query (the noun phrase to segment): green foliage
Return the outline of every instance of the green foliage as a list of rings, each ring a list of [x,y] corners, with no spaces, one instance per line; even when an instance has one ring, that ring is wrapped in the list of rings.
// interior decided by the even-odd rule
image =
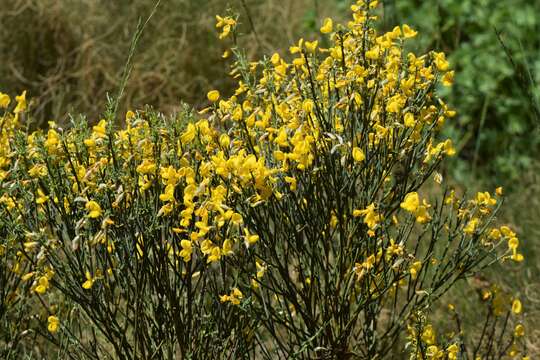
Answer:
[[[485,165],[492,175],[510,185],[510,181],[518,178],[523,170],[528,168],[540,152],[540,86],[540,36],[540,19],[536,14],[540,13],[540,3],[526,0],[505,1],[493,0],[448,0],[436,1],[394,0],[388,3],[389,14],[401,22],[407,22],[421,31],[420,46],[424,48],[435,48],[446,52],[456,72],[455,85],[448,94],[449,101],[458,111],[458,121],[454,126],[457,130],[456,135],[461,138],[461,157],[467,160],[469,166]]]

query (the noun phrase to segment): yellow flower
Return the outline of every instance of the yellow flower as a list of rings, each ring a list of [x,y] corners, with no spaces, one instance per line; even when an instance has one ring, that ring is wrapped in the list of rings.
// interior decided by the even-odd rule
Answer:
[[[88,213],[88,217],[93,218],[97,218],[102,215],[102,210],[100,206],[97,202],[93,201],[88,201],[85,206],[86,210],[90,213]]]
[[[422,267],[422,265],[421,261],[415,261],[411,266],[409,270],[411,275],[412,279],[416,279],[418,274]]]
[[[321,33],[326,34],[332,32],[333,28],[333,23],[332,19],[328,18],[326,18],[323,23],[323,25],[320,29]]]
[[[352,152],[353,159],[357,162],[361,162],[365,160],[365,155],[363,151],[358,147],[353,147]]]
[[[222,147],[227,148],[229,147],[231,140],[230,142],[230,137],[226,134],[222,134],[219,139],[219,142]]]
[[[220,247],[216,246],[213,246],[211,250],[207,259],[207,263],[210,263],[219,261],[221,257],[221,251]]]
[[[23,243],[24,250],[29,252],[34,250],[35,249],[36,249],[39,244],[39,242],[35,241],[31,241]]]
[[[267,269],[267,266],[263,263],[258,260],[256,260],[257,276],[258,279],[261,279],[264,275]]]
[[[411,192],[406,195],[403,202],[399,206],[409,212],[413,213],[416,212],[420,204],[420,201],[419,196],[417,192]]]
[[[218,15],[216,15],[216,28],[221,28],[225,26],[226,25],[231,25],[237,23],[230,17],[222,17]]]
[[[242,215],[238,213],[234,213],[231,215],[231,219],[232,223],[236,225],[240,225],[243,221]]]
[[[108,125],[106,120],[102,119],[92,128],[93,130],[93,136],[96,138],[106,138],[107,136],[107,127]]]
[[[182,134],[180,137],[182,144],[188,144],[192,142],[195,138],[196,134],[196,128],[194,124],[190,123],[189,123],[186,129]]]
[[[191,241],[187,240],[183,239],[185,240],[181,240],[181,244],[182,250],[181,250],[179,255],[182,257],[183,257],[184,262],[188,262],[191,260],[192,250],[192,245]]]
[[[1,92],[0,93],[0,108],[7,108],[9,105],[11,100],[9,96],[10,95],[5,94]]]
[[[525,329],[523,325],[521,324],[517,324],[515,328],[514,335],[516,337],[521,337],[525,335]]]
[[[130,111],[127,111],[125,116],[125,120],[128,121],[134,118],[135,117],[135,113],[133,111],[129,110]]]
[[[49,279],[45,276],[41,276],[38,281],[38,285],[35,287],[34,291],[39,294],[43,294],[48,290],[49,286]]]
[[[89,271],[86,271],[86,272],[85,276],[87,280],[82,284],[82,287],[85,289],[91,289],[95,280],[96,279],[93,279]]]
[[[515,232],[511,230],[508,226],[501,226],[500,228],[500,232],[505,236],[509,238],[514,237],[516,236]]]
[[[358,279],[360,279],[373,268],[375,264],[377,259],[374,255],[370,255],[363,263],[356,263],[354,269],[355,272],[358,277]]]
[[[83,142],[85,145],[86,146],[90,148],[95,147],[96,143],[96,141],[94,139],[90,138],[86,139]]]
[[[453,84],[454,80],[454,71],[448,71],[450,72],[446,72],[442,79],[442,84],[447,87],[449,87]]]
[[[218,90],[213,90],[209,92],[208,91],[207,97],[209,101],[213,102],[217,102],[219,100],[220,96],[220,94]]]
[[[488,206],[492,206],[496,205],[497,202],[495,198],[494,200],[489,193],[490,192],[478,192],[476,196],[476,201],[479,205]]]
[[[218,15],[216,15],[216,28],[222,28],[222,31],[220,35],[219,34],[219,39],[222,39],[228,36],[236,24],[236,22],[233,18],[229,17],[224,17],[224,18]]]
[[[240,304],[240,300],[243,298],[243,294],[242,293],[238,288],[234,288],[231,294],[231,300],[230,300],[234,305],[238,305]]]
[[[450,156],[454,156],[456,153],[455,147],[454,149],[451,139],[447,139],[443,144],[443,148],[446,155]]]
[[[165,189],[164,193],[160,194],[159,197],[160,200],[166,202],[171,202],[175,200],[174,193],[175,189],[175,185],[174,184],[170,184],[166,186]]]
[[[58,330],[60,322],[57,316],[52,315],[48,317],[48,331],[52,333],[56,333]]]
[[[303,101],[302,105],[302,109],[307,113],[312,113],[315,107],[313,100],[309,99],[307,99]]]
[[[426,325],[422,333],[421,339],[428,345],[430,345],[434,344],[436,340],[436,336],[435,331],[432,326],[432,325],[427,324],[429,325]]]
[[[436,66],[439,71],[445,71],[448,69],[449,65],[449,64],[444,53],[442,52],[438,52],[440,53],[435,52],[434,55],[434,61]]]
[[[464,228],[463,230],[465,234],[469,234],[470,235],[474,234],[475,231],[480,221],[478,218],[472,218],[467,224]]]
[[[288,183],[290,184],[290,189],[291,191],[295,191],[297,188],[297,180],[293,177],[285,177],[284,180]]]
[[[222,254],[225,255],[229,255],[233,254],[233,241],[229,239],[227,239],[223,242],[222,249]]]
[[[25,282],[32,278],[35,274],[34,272],[29,272],[31,273],[28,273],[21,277],[21,280]],[[1,252],[0,254],[1,256]]]
[[[367,58],[371,60],[377,60],[379,57],[379,48],[380,47],[376,46],[365,52],[366,58]]]
[[[417,31],[415,31],[406,24],[404,24],[402,28],[403,28],[403,34],[405,38],[412,38],[416,36],[417,35]]]
[[[22,95],[16,96],[17,105],[13,112],[17,114],[18,113],[25,111],[27,107],[26,96],[26,91],[23,91]]]
[[[515,314],[520,314],[522,311],[522,305],[520,300],[519,299],[515,299],[512,304],[512,312]]]
[[[444,356],[444,352],[441,350],[435,345],[431,345],[427,347],[426,351],[426,355],[428,359],[442,359]]]
[[[238,121],[242,119],[243,115],[243,112],[241,106],[237,106],[234,111],[232,115],[233,120],[234,120]]]
[[[353,213],[353,217],[365,216],[364,217],[364,223],[366,223],[369,229],[373,230],[377,227],[378,223],[382,221],[383,219],[382,215],[378,214],[377,213],[375,209],[375,204],[373,203],[366,208],[362,210],[354,210]]]
[[[250,233],[247,228],[244,228],[244,232],[245,236],[244,236],[246,243],[247,246],[255,244],[259,239],[259,236],[255,234],[250,234]]]
[[[416,122],[413,114],[411,113],[406,113],[404,117],[404,123],[406,127],[410,127],[411,128],[415,127]]]
[[[396,113],[400,112],[403,107],[405,103],[405,99],[400,95],[399,94],[391,97],[389,100],[386,108],[388,112],[395,113]]]
[[[46,176],[48,172],[46,166],[42,164],[37,164],[30,168],[28,172],[30,176],[34,178],[38,178]]]
[[[511,259],[517,262],[522,262],[524,260],[524,256],[522,254],[515,252],[517,253],[514,253],[511,257]]]
[[[448,359],[451,360],[456,360],[459,350],[459,346],[455,343],[447,347],[448,355]]]
[[[519,245],[519,241],[517,237],[513,237],[508,240],[508,245],[509,249],[513,250],[513,251],[517,249]]]
[[[420,205],[415,213],[416,221],[419,223],[423,224],[431,220],[431,217],[428,211],[429,204],[427,203],[425,199],[423,201],[423,205]]]
[[[38,195],[35,200],[36,204],[41,205],[39,204],[43,204],[48,201],[49,197],[50,196],[46,196],[41,189],[38,189]]]
[[[302,38],[298,41],[298,45],[297,46],[295,45],[290,47],[289,50],[291,54],[295,54],[300,52],[302,51],[302,47],[304,42],[304,39]]]
[[[234,288],[229,295],[221,295],[220,297],[220,301],[223,302],[230,302],[234,305],[238,305],[240,304],[240,300],[244,297],[242,293],[238,288]]]
[[[314,53],[318,45],[318,41],[309,42],[307,41],[306,40],[305,45],[306,48],[309,52]]]
[[[137,166],[136,169],[137,173],[144,175],[147,174],[151,174],[155,173],[156,169],[156,165],[153,161],[145,159],[142,163]]]
[[[54,152],[59,144],[60,143],[60,139],[58,133],[53,129],[49,129],[47,134],[47,138],[44,143],[45,146],[50,153]]]

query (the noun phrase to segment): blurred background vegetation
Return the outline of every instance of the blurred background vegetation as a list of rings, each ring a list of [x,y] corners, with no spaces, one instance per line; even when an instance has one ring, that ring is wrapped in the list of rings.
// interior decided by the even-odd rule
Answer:
[[[382,14],[384,30],[405,22],[419,30],[415,51],[424,51],[433,49],[446,52],[456,73],[455,85],[443,95],[459,114],[446,129],[458,145],[459,155],[448,168],[446,176],[464,190],[492,189],[499,184],[507,188],[508,200],[499,221],[512,223],[518,230],[526,250],[525,270],[510,276],[512,285],[527,297],[531,321],[540,320],[540,264],[535,260],[540,243],[540,28],[540,1],[520,0],[384,0]],[[89,121],[97,122],[106,102],[106,95],[116,91],[128,53],[131,38],[139,18],[147,16],[155,0],[0,0],[0,91],[12,94],[27,90],[33,100],[33,112],[38,120],[33,126],[41,126],[50,120],[65,122],[69,114],[86,114]],[[229,11],[240,15],[242,36],[238,41],[252,59],[276,51],[283,53],[301,36],[311,39],[317,38],[321,19],[331,17],[340,22],[348,17],[349,0],[163,0],[139,43],[121,110],[151,105],[167,113],[175,112],[182,100],[198,108],[204,105],[206,92],[214,87],[227,94],[233,82],[225,75],[230,64],[220,56],[226,48],[216,37],[214,16]]]
[[[107,92],[114,92],[120,80],[130,45],[139,18],[147,17],[156,1],[152,0],[133,1],[129,0],[0,0],[0,51],[2,58],[0,69],[3,91],[12,93],[27,89],[30,96],[37,100],[34,112],[42,124],[50,120],[61,121],[70,112],[87,114],[91,121],[95,121],[102,111]],[[239,44],[246,49],[251,58],[278,50],[283,51],[302,34],[312,34],[317,37],[318,19],[323,15],[347,15],[345,3],[332,1],[292,0],[269,1],[265,0],[163,0],[156,14],[146,28],[137,49],[133,69],[123,102],[124,108],[141,106],[148,104],[167,112],[177,109],[181,100],[197,106],[205,99],[207,90],[214,87],[224,91],[234,83],[225,75],[229,63],[221,57],[225,47],[216,36],[215,15],[225,13],[230,10],[241,17],[243,35]],[[247,18],[253,18],[253,29]]]

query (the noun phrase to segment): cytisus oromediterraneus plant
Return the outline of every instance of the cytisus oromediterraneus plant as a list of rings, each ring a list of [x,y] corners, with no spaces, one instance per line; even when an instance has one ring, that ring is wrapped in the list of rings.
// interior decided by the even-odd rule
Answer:
[[[437,132],[455,113],[436,95],[437,85],[451,86],[453,75],[443,53],[432,52],[420,56],[404,51],[405,43],[418,34],[406,24],[382,35],[374,29],[376,1],[359,1],[352,6],[353,18],[345,27],[326,19],[321,28],[324,42],[299,40],[286,55],[275,54],[258,62],[248,62],[234,46],[225,53],[236,55],[232,73],[239,81],[234,95],[224,99],[216,89],[207,93],[211,105],[195,117],[188,108],[171,118],[149,110],[126,113],[124,126],[116,126],[111,110],[94,127],[75,119],[67,130],[51,122],[48,131],[25,132],[26,98],[24,93],[13,102],[8,95],[0,94],[1,120],[0,158],[1,314],[6,338],[0,339],[13,348],[22,334],[13,325],[16,303],[33,304],[24,323],[75,358],[162,359],[191,358],[297,358],[301,359],[388,358],[435,359],[525,357],[521,302],[496,287],[485,286],[480,293],[486,309],[486,324],[473,335],[462,330],[456,308],[450,306],[449,317],[458,320],[456,332],[439,332],[429,316],[441,306],[441,297],[459,281],[493,263],[506,260],[521,261],[516,234],[508,227],[492,224],[502,200],[502,188],[465,199],[443,185],[437,169],[444,157],[456,153],[450,140],[438,140]],[[216,17],[221,39],[237,38],[234,17]],[[421,190],[422,184],[432,180],[438,185],[439,197],[426,196]]]

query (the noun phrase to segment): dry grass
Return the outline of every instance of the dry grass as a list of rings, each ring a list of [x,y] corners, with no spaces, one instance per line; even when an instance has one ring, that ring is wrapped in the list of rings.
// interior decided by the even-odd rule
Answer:
[[[91,121],[95,121],[103,107],[107,92],[115,92],[127,55],[131,38],[139,18],[147,16],[155,0],[136,1],[71,0],[0,0],[0,17],[4,25],[0,28],[0,40],[2,92],[13,93],[27,89],[31,97],[36,99],[35,114],[41,124],[49,120],[62,121],[70,113],[86,113]],[[204,1],[204,7],[199,0],[167,0],[162,3],[142,37],[134,61],[134,68],[127,86],[122,110],[149,104],[165,112],[176,109],[181,100],[197,106],[204,100],[204,94],[212,87],[226,92],[233,82],[221,75],[228,71],[228,63],[221,58],[225,45],[217,40],[214,14],[223,14],[229,9],[239,14],[244,36],[239,40],[252,57],[278,50],[285,50],[300,34],[313,33],[321,17],[346,13],[335,6],[336,2],[312,0],[238,0],[234,1],[214,0]],[[254,20],[255,36],[249,23],[246,8]]]

